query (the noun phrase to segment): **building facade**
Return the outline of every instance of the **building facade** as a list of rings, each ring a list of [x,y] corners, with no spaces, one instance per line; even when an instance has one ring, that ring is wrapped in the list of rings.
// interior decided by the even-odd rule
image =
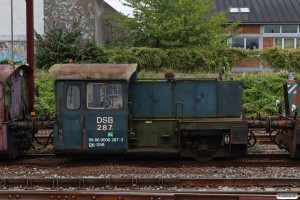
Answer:
[[[114,25],[106,23],[105,17],[111,13],[118,14],[118,12],[103,0],[44,0],[45,28],[46,32],[50,26],[54,26],[55,24],[67,29],[72,29],[72,24],[76,23],[79,27],[83,34],[85,38],[90,39],[95,39],[96,43],[102,46],[106,46],[107,42],[111,40],[117,39],[119,36],[115,30]]]
[[[284,49],[300,49],[300,0],[214,0],[217,12],[229,10],[228,16],[229,23],[239,22],[239,26],[236,28],[240,31],[238,35],[228,40],[228,45],[239,48],[250,49],[257,49],[264,50],[270,47],[276,47]],[[232,69],[238,71],[259,71],[268,69],[268,64],[265,62],[261,63],[257,59],[253,58],[253,59],[246,60],[236,63],[235,64]]]
[[[248,49],[265,49],[269,47],[274,47],[294,49],[300,49],[300,11],[300,0],[214,0],[217,12],[223,11],[229,9],[228,17],[229,23],[240,22],[239,28],[241,32],[235,37],[229,40],[229,43],[234,47],[238,47]]]

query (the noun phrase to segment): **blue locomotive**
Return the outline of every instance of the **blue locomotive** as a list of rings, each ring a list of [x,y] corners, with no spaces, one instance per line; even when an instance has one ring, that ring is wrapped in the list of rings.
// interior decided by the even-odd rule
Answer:
[[[288,150],[293,158],[300,157],[300,146],[298,110],[300,103],[300,84],[298,80],[290,79],[284,82],[285,113],[283,114],[280,109],[277,115],[264,117],[250,118],[246,119],[243,115],[242,106],[243,82],[234,80],[175,78],[172,72],[167,72],[164,79],[138,79],[138,64],[56,64],[49,70],[54,79],[54,86],[56,105],[56,119],[51,121],[41,118],[37,118],[34,113],[30,112],[30,99],[27,94],[31,89],[28,83],[32,74],[32,69],[25,65],[20,66],[0,65],[0,154],[6,155],[10,158],[15,158],[22,150],[30,148],[35,135],[39,129],[48,128],[53,128],[55,153],[82,154],[96,154],[110,157],[127,155],[132,156],[144,155],[155,156],[170,156],[194,158],[198,160],[209,160],[213,158],[241,156],[246,154],[249,140],[253,135],[251,131],[254,128],[265,128],[270,135],[270,139],[279,146]]]
[[[171,155],[185,157],[191,157],[202,160],[217,157],[228,157],[246,154],[248,129],[247,122],[243,119],[241,114],[243,83],[239,81],[231,80],[220,81],[216,79],[176,79],[169,73],[165,79],[138,79],[138,66],[134,64],[58,64],[49,69],[55,80],[55,91],[57,114],[57,121],[54,126],[55,149],[57,153],[75,152],[104,154],[102,155],[145,154],[158,156],[162,155]]]

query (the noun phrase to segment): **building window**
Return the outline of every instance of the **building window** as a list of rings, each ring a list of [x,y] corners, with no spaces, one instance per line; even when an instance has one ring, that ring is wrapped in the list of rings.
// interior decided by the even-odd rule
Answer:
[[[290,49],[294,48],[295,44],[294,46],[295,41],[294,43],[294,38],[284,38],[284,48],[286,49]]]
[[[229,12],[232,13],[249,13],[250,12],[250,8],[248,7],[232,7],[234,8],[230,8]]]
[[[289,49],[300,48],[299,45],[299,38],[274,38],[275,40],[275,46],[283,49]]]
[[[259,39],[257,38],[246,38],[246,49],[249,49],[254,50],[259,48]]]
[[[280,25],[265,25],[264,28],[264,33],[280,33]]]
[[[282,48],[282,39],[284,38],[275,38],[275,46],[279,48]]]
[[[298,25],[264,25],[264,33],[285,33],[283,34],[290,33],[298,33]]]
[[[282,25],[282,33],[297,33],[298,29],[298,26],[296,25]]]
[[[236,37],[232,38],[232,47],[240,48],[251,49],[251,50],[258,49],[259,47],[259,38],[249,38]]]
[[[234,38],[232,38],[232,47],[240,48],[244,48],[244,38],[240,38],[236,37]]]

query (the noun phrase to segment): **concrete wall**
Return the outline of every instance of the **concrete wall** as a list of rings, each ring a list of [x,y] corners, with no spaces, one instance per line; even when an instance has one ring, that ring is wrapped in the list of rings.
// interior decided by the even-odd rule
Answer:
[[[55,24],[68,29],[72,28],[72,23],[77,23],[79,27],[83,33],[85,38],[90,39],[95,39],[98,45],[105,46],[109,40],[112,40],[118,38],[113,35],[114,29],[114,25],[108,25],[104,20],[107,13],[112,13],[117,14],[118,12],[105,2],[102,0],[45,0],[44,12],[45,14],[45,31]]]

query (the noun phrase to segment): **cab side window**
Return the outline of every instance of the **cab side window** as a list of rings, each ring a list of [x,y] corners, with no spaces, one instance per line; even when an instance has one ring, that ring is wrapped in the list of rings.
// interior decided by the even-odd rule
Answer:
[[[80,108],[80,88],[77,86],[68,86],[67,90],[66,99],[66,108],[70,110],[76,110]]]
[[[119,109],[123,108],[123,91],[122,84],[120,83],[88,83],[87,86],[87,107],[91,109]]]

